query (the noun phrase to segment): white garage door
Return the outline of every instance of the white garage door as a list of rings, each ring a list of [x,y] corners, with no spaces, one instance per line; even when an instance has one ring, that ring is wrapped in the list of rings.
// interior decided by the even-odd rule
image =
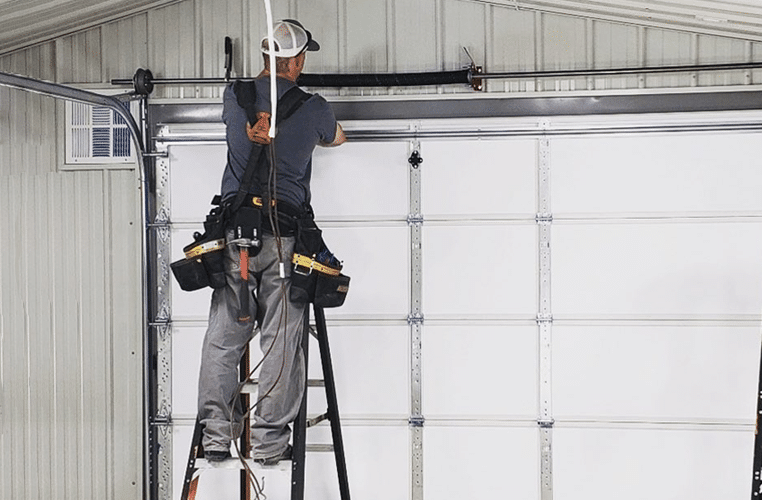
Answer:
[[[746,498],[750,490],[760,346],[759,318],[762,307],[762,147],[759,133],[745,128],[761,116],[716,114],[696,116],[584,119],[461,120],[346,124],[356,141],[314,154],[313,204],[328,244],[344,263],[353,283],[344,307],[327,311],[353,498],[367,499],[460,500],[464,498],[500,498],[589,500]],[[179,259],[217,192],[226,154],[219,127],[198,132],[170,125],[161,130],[168,155],[157,167],[167,176],[166,207],[171,225],[171,260]],[[172,482],[161,489],[166,496],[178,499],[193,422],[199,357],[210,291],[186,293],[171,285],[171,384],[163,390],[171,400]],[[310,499],[339,499],[331,455],[308,456],[306,489]],[[202,475],[198,498],[238,498],[238,472],[213,471]],[[274,479],[267,486],[268,499],[288,498],[288,487]],[[327,427],[309,430],[308,441],[328,441]],[[317,390],[310,406],[317,412],[324,404]],[[424,162],[414,167],[408,160],[416,150]]]

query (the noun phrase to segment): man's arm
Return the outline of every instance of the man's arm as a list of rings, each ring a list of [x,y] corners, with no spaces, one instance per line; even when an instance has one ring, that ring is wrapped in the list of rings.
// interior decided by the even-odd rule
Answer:
[[[330,143],[321,143],[321,146],[326,147],[333,147],[338,146],[346,142],[347,138],[340,124],[337,121],[336,126],[336,131],[334,140]]]

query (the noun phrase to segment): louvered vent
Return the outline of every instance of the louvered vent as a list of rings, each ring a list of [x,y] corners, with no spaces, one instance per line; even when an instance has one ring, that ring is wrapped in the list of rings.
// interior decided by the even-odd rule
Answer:
[[[109,108],[72,102],[67,102],[66,111],[66,164],[96,164],[129,162],[134,160],[133,146],[128,127],[126,121],[118,114]]]

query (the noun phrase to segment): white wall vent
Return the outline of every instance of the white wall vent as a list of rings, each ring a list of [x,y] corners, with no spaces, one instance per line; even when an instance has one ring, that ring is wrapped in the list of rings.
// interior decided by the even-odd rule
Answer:
[[[126,121],[119,114],[107,107],[91,105],[66,101],[66,164],[110,164],[127,163],[135,161],[134,147]]]

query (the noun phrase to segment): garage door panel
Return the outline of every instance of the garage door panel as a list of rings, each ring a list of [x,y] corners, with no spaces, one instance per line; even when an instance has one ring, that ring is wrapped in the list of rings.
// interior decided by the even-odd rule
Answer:
[[[428,500],[458,500],[466,498],[539,498],[539,471],[538,436],[536,428],[484,427],[427,426],[424,430],[424,456],[423,460],[424,498]]]
[[[551,143],[552,167],[552,201],[554,213],[560,217],[565,213],[590,213],[601,214],[647,212],[745,212],[762,210],[762,162],[762,145],[755,134],[702,134],[653,136],[649,135],[607,137],[581,137],[553,139]]]
[[[410,447],[410,431],[407,426],[387,426],[345,425],[342,429],[346,453],[346,460],[352,497],[373,500],[386,500],[392,498],[409,498],[409,484],[410,470],[407,458]],[[329,494],[321,498],[339,498],[337,488],[334,485]],[[329,442],[327,435],[319,442]],[[335,461],[332,465],[335,471]]]
[[[423,343],[425,347],[423,358],[423,413],[428,417],[450,417],[466,415],[473,417],[494,418],[534,418],[537,407],[537,394],[536,383],[538,370],[537,355],[536,326],[524,326],[488,325],[476,323],[468,326],[445,326],[427,325],[423,331]]]
[[[750,474],[752,467],[753,429],[743,432],[709,430],[620,428],[612,429],[559,428],[554,429],[554,448],[553,481],[554,497],[593,500],[608,500],[614,497],[620,500],[640,500],[645,498],[672,499],[692,498],[706,500],[725,498],[745,498],[749,496]]]
[[[674,421],[724,421],[753,423],[758,379],[760,334],[757,326],[683,326],[610,324],[589,326],[555,326],[553,343],[553,409],[558,419]]]
[[[762,253],[762,226],[758,223],[728,222],[722,223],[674,223],[628,224],[554,224],[552,233],[553,313],[558,316],[613,315],[757,315],[762,301],[762,269],[759,265],[759,257]]]
[[[211,201],[214,196],[220,194],[222,176],[226,163],[227,150],[225,144],[183,144],[173,145],[168,148],[169,160],[169,175],[171,180],[169,186],[169,196],[172,222],[203,222],[206,215],[212,207]]]
[[[179,325],[175,324],[172,329],[172,413],[177,417],[182,417],[191,419],[195,418],[197,411],[198,381],[201,357],[201,350],[206,329],[205,325],[199,326]]]
[[[357,325],[331,325],[328,332],[340,411],[342,415],[350,418],[359,416],[368,417],[382,417],[406,418],[409,405],[409,372],[408,363],[409,341],[409,329],[404,325],[367,326]],[[314,342],[311,348],[309,373],[311,378],[322,378],[318,346]],[[315,388],[309,397],[323,390]]]
[[[485,314],[494,315],[520,314],[534,316],[536,312],[536,226],[516,225],[436,225],[423,226],[423,315],[440,315],[449,317],[468,316]]]
[[[313,159],[313,203],[325,240],[352,280],[345,306],[326,310],[352,494],[362,498],[412,498],[422,491],[425,499],[498,498],[541,498],[541,471],[552,473],[553,498],[730,498],[748,494],[759,367],[759,313],[762,302],[762,175],[759,133],[586,135],[584,118],[575,136],[549,134],[538,138],[481,138],[437,139],[428,134],[419,144],[424,162],[414,171],[407,160],[416,139],[348,143],[339,148],[318,148]],[[182,292],[172,278],[172,388],[175,485],[183,472],[195,411],[198,368],[211,291]],[[178,260],[209,209],[209,197],[217,193],[226,155],[224,143],[170,145],[171,261]],[[306,487],[320,498],[337,498],[335,465],[330,454],[308,456]],[[229,478],[209,473],[201,479],[209,493],[237,497],[238,471]],[[331,442],[326,422],[307,431],[310,444]],[[310,388],[309,414],[325,411],[323,390]],[[317,342],[311,338],[309,378],[321,378]],[[269,479],[274,497],[287,490]],[[445,129],[460,131],[461,121],[453,120]],[[255,340],[252,361],[261,357]]]
[[[422,191],[422,209],[425,217],[440,217],[458,215],[497,215],[534,214],[536,210],[536,140],[503,139],[499,140],[477,140],[425,141],[421,143],[421,154],[425,161],[421,165]]]
[[[408,213],[408,172],[409,166],[407,162],[408,144],[403,142],[381,143],[357,143],[349,142],[338,148],[317,148],[313,156],[313,170],[311,187],[313,208],[318,218],[340,218],[344,220],[359,218],[405,219]]]
[[[409,310],[409,285],[408,268],[409,254],[408,250],[409,230],[406,226],[365,226],[335,227],[323,226],[323,237],[331,251],[344,263],[343,273],[351,277],[349,290],[344,305],[336,309],[326,309],[326,317],[358,315],[392,316],[398,318],[406,318]]]

